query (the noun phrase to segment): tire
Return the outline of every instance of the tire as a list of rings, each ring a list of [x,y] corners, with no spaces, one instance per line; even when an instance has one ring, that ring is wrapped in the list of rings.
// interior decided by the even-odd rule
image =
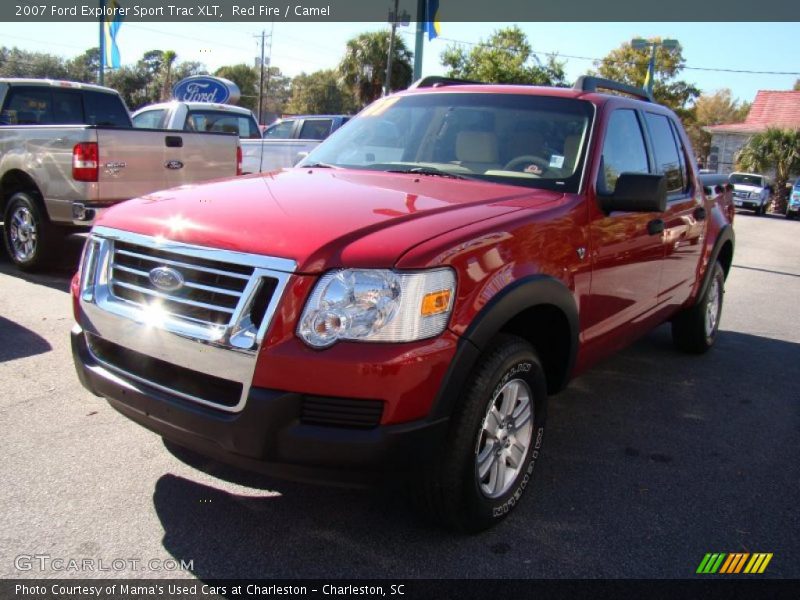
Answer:
[[[675,346],[680,350],[687,353],[700,354],[704,353],[712,347],[717,337],[723,304],[725,278],[723,269],[719,262],[715,262],[708,287],[702,298],[693,306],[685,310],[672,320],[672,335]]]
[[[416,490],[416,505],[429,519],[452,530],[462,532],[478,532],[493,526],[503,520],[517,505],[532,479],[533,469],[540,452],[546,416],[547,392],[545,377],[539,358],[530,344],[515,336],[501,335],[480,358],[452,416],[446,447],[423,475],[423,483]]]
[[[19,268],[26,271],[33,271],[48,263],[54,257],[58,241],[58,230],[49,221],[35,200],[32,194],[27,192],[17,192],[9,198],[4,215],[3,237],[6,250],[11,261]]]

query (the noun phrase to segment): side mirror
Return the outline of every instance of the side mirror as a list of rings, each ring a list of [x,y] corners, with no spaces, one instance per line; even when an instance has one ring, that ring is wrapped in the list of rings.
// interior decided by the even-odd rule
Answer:
[[[301,151],[296,154],[294,165],[295,164],[296,165],[307,157],[309,153],[308,151]]]
[[[615,211],[636,212],[664,212],[666,208],[666,181],[664,175],[659,175],[635,173],[622,173],[617,180],[614,192],[606,196],[600,196],[601,207],[607,214]]]

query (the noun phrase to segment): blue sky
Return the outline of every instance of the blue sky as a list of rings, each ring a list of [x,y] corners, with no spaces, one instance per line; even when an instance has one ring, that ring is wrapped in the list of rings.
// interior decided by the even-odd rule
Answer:
[[[800,48],[797,44],[798,23],[519,23],[535,50],[585,57],[601,57],[623,42],[637,36],[658,36],[678,39],[684,47],[684,55],[689,67],[766,71],[800,72]],[[180,60],[199,60],[212,70],[222,65],[244,62],[252,64],[259,51],[257,36],[261,30],[272,31],[272,63],[290,76],[336,65],[342,55],[346,40],[360,32],[388,28],[382,23],[275,23],[241,23],[143,23],[123,22],[118,38],[123,64],[134,63],[148,49],[176,50]],[[0,44],[72,57],[97,44],[98,32],[95,23],[4,23],[0,24]],[[737,99],[752,100],[758,89],[790,89],[799,75],[777,75],[688,70],[681,76],[706,91],[729,87]],[[441,26],[441,38],[477,43],[508,23],[445,23]],[[437,39],[425,44],[423,73],[427,75],[444,73],[438,57],[451,41]],[[574,79],[592,65],[590,60],[568,58],[567,75]],[[413,48],[413,23],[411,28],[399,28],[409,46]]]

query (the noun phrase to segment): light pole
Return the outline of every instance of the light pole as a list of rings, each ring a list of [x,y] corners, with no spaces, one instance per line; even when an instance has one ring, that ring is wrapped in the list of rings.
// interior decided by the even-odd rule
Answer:
[[[392,67],[396,30],[397,26],[408,26],[410,17],[406,11],[398,15],[398,0],[394,0],[394,10],[389,12],[389,22],[391,25],[387,63],[383,94],[388,95],[391,91],[391,81]]]
[[[650,48],[651,52],[648,68],[648,72],[643,86],[650,96],[652,96],[655,73],[656,53],[659,46],[669,50],[679,47],[679,41],[672,39],[666,39],[658,41],[652,41],[641,38],[636,38],[631,41],[631,47],[636,50],[640,50]]]

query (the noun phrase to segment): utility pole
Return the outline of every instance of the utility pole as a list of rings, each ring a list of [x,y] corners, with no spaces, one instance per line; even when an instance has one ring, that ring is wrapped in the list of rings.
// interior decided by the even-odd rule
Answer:
[[[262,116],[263,104],[264,82],[264,68],[265,46],[265,30],[262,30],[260,38],[261,38],[261,53],[259,65],[260,71],[259,85],[258,104],[257,116],[259,124],[263,124]]]
[[[264,69],[265,61],[265,45],[267,49],[266,61],[267,65],[271,65],[271,58],[272,42],[274,31],[274,22],[272,22],[271,30],[270,34],[266,34],[265,30],[262,30],[261,34],[253,36],[260,39],[260,44],[261,48],[259,64],[260,71],[257,118],[259,125],[263,125],[264,109],[265,81],[266,79],[266,92],[269,88],[269,81],[270,75],[269,70],[269,66],[267,67],[266,78]],[[268,44],[264,42],[268,39]]]
[[[391,26],[386,73],[384,87],[384,96],[389,95],[391,91],[391,83],[392,65],[395,39],[398,17],[398,0],[394,0],[394,10],[389,13],[389,19]]]
[[[422,74],[423,53],[424,41],[425,23],[427,19],[427,4],[426,0],[417,0],[417,14],[416,21],[415,44],[413,72],[412,80],[416,81],[421,78]]]

